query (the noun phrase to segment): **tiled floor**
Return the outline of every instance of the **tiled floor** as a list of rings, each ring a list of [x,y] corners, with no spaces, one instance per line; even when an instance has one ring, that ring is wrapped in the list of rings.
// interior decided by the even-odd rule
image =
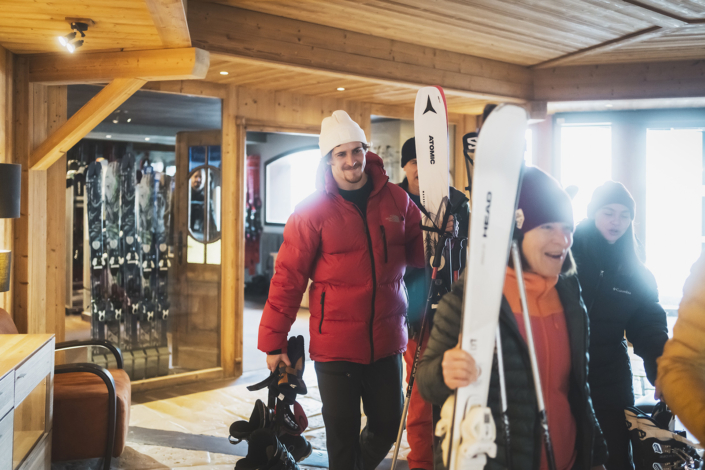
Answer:
[[[238,420],[248,420],[255,402],[258,398],[266,401],[267,391],[249,392],[246,387],[267,377],[268,371],[262,368],[266,356],[256,349],[256,333],[261,313],[258,305],[248,303],[245,310],[244,363],[245,374],[236,380],[189,385],[133,395],[127,447],[121,457],[113,460],[111,468],[122,470],[163,469],[232,469],[239,458],[245,454],[245,444],[233,446],[226,441],[230,424]],[[304,376],[309,394],[298,399],[308,417],[309,426],[304,434],[314,449],[325,450],[325,436],[321,412],[321,405],[316,376],[312,362],[308,361]],[[58,470],[81,470],[99,467],[100,461],[96,460],[54,464],[52,468]],[[302,309],[292,327],[292,334],[303,334],[308,345],[308,310]],[[405,435],[401,451],[402,459],[408,452]],[[380,468],[389,468],[391,453]],[[316,467],[307,466],[305,461],[301,464],[302,470]],[[407,469],[405,460],[398,468]]]

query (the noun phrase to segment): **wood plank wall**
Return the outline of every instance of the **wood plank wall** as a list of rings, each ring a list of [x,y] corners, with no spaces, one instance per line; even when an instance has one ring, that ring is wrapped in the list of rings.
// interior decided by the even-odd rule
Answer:
[[[14,58],[13,147],[13,162],[22,164],[22,185],[21,218],[14,221],[13,272],[13,316],[20,333],[55,333],[59,342],[64,338],[65,299],[64,284],[66,266],[64,233],[65,229],[65,155],[47,171],[29,171],[31,151],[66,121],[66,104],[67,88],[63,86],[47,86],[28,83],[28,62],[23,58]]]
[[[13,163],[13,121],[12,117],[13,99],[13,64],[14,66],[13,54],[0,46],[0,163]],[[13,250],[13,220],[7,219],[0,219],[0,249],[7,250]],[[8,311],[13,317],[13,309],[12,286],[9,291],[4,293],[0,293],[0,307]],[[17,263],[13,258],[13,266]],[[14,252],[12,257],[15,258]]]

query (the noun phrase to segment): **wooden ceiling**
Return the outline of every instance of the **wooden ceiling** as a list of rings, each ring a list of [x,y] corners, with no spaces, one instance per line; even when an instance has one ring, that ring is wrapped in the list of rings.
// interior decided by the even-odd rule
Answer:
[[[652,28],[658,29],[651,39],[589,55],[573,62],[579,64],[610,62],[635,62],[705,58],[705,25],[688,23],[705,19],[705,3],[701,0],[438,0],[300,0],[208,0],[214,2],[396,40],[527,66],[534,65],[610,41],[618,41],[622,38]]]
[[[222,84],[233,84],[249,88],[276,91],[284,91],[307,95],[413,108],[418,87],[399,85],[389,85],[374,83],[368,81],[345,78],[314,72],[303,71],[247,59],[240,59],[225,55],[211,53],[211,67],[205,80]],[[445,93],[449,112],[468,114],[481,113],[484,106],[488,101]],[[220,72],[229,72],[225,76]]]
[[[56,38],[72,32],[67,18],[90,18],[96,23],[88,29],[83,47],[79,51],[141,50],[162,48],[163,44],[149,11],[145,0],[0,0],[0,45],[16,54],[27,54],[51,52],[66,52]]]

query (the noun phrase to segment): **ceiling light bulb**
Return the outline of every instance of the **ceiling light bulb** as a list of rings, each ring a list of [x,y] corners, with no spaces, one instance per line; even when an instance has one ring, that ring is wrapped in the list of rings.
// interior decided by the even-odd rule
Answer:
[[[84,40],[77,40],[70,43],[66,46],[69,52],[71,53],[75,52],[76,49],[80,47],[84,44]]]
[[[126,122],[129,122],[127,123],[131,122],[131,118],[128,118]]]
[[[116,120],[111,121],[116,124],[118,123],[118,122],[117,118]]]
[[[63,47],[67,47],[67,46],[76,36],[76,32],[74,32],[67,34],[68,35],[58,37],[58,40]]]
[[[610,108],[614,105],[611,104],[606,104],[605,106]]]
[[[113,137],[110,135],[106,135],[105,137],[109,139],[109,138]]]
[[[345,88],[343,87],[339,87],[338,86],[337,91],[345,91]]]
[[[146,136],[145,141],[149,141],[150,139],[151,138],[147,137]]]
[[[223,75],[227,75],[230,73],[226,71],[221,71],[220,74]]]

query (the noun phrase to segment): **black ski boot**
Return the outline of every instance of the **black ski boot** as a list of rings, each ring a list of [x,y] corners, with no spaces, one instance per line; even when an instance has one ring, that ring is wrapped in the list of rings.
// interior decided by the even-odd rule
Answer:
[[[253,432],[250,436],[247,457],[237,461],[235,468],[237,470],[301,470],[288,450],[286,446],[279,442],[273,431],[266,429],[260,429]]]
[[[303,435],[293,435],[285,433],[279,437],[279,440],[287,449],[296,462],[300,462],[312,454],[312,446]]]
[[[251,435],[254,431],[262,429],[269,429],[273,427],[274,421],[274,414],[272,410],[265,405],[259,398],[256,402],[249,421],[242,420],[234,422],[230,427],[230,435],[229,440],[231,444],[237,444],[244,440],[249,441]]]

